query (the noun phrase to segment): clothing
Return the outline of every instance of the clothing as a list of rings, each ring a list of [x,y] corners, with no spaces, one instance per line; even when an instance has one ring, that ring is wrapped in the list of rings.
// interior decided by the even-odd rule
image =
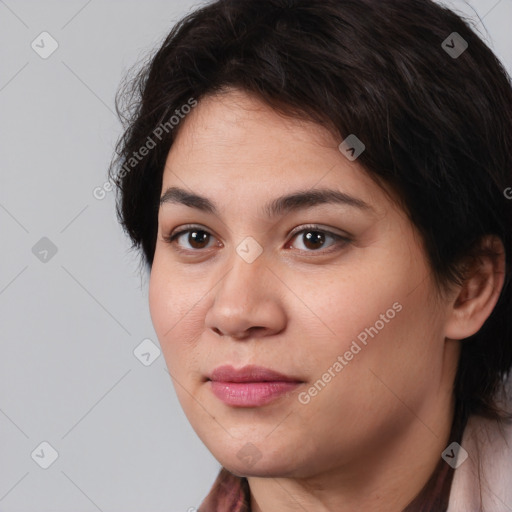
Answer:
[[[501,428],[496,422],[473,416],[469,421],[461,444],[468,453],[468,459],[455,470],[450,497],[448,512],[512,512],[512,427],[509,423]],[[482,494],[482,501],[480,501],[480,486]],[[481,473],[479,478],[479,468]]]
[[[455,423],[449,440],[458,442],[467,453],[469,457],[455,470],[441,458],[432,476],[420,494],[405,508],[403,512],[512,512],[512,424],[503,424],[477,416],[471,416],[467,422]],[[201,505],[197,512],[251,512],[249,486],[246,478],[236,476],[222,468],[210,492]],[[483,492],[480,496],[480,481]],[[480,466],[480,476],[477,470]]]
[[[222,468],[213,485],[212,489],[199,508],[197,512],[250,512],[250,496],[248,483],[246,478],[237,477],[229,472],[224,468]]]

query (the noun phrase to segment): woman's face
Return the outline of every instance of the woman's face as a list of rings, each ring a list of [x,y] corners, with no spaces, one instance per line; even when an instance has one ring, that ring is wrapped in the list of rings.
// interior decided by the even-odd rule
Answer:
[[[405,215],[367,175],[356,160],[351,162],[338,148],[340,142],[320,126],[283,117],[245,93],[235,91],[202,99],[184,121],[166,162],[161,196],[168,192],[159,209],[158,236],[150,280],[149,300],[152,319],[180,402],[195,432],[224,467],[238,475],[304,476],[381,456],[415,425],[435,431],[445,417],[449,394],[439,392],[450,387],[458,353],[443,335],[447,309],[434,298],[433,282],[420,238]],[[264,383],[262,373],[247,377],[252,383],[233,383],[230,374],[212,372],[224,364],[238,370],[251,364],[281,373],[295,381]],[[342,202],[343,194],[354,199]]]

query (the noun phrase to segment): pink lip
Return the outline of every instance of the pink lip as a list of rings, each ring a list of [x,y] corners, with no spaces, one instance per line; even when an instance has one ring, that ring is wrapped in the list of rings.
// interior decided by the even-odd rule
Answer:
[[[228,405],[243,407],[257,407],[267,404],[298,387],[303,381],[295,377],[287,376],[266,368],[250,365],[237,370],[231,366],[222,366],[215,369],[209,377],[211,390],[218,398]]]

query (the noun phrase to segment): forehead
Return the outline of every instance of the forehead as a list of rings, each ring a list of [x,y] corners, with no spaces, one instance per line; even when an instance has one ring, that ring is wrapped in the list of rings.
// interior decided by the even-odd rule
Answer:
[[[193,111],[182,121],[175,141],[168,155],[163,176],[163,191],[172,186],[203,192],[205,196],[233,193],[239,200],[253,200],[256,195],[268,197],[282,195],[291,190],[300,189],[329,188],[355,196],[372,205],[378,210],[384,207],[383,191],[356,161],[349,161],[338,149],[341,140],[325,128],[308,120],[292,118],[278,113],[255,97],[240,91],[231,91],[226,93],[204,97]]]
[[[255,96],[239,90],[234,89],[222,93],[204,96],[199,102],[197,107],[190,112],[180,126],[175,145],[186,144],[190,147],[200,145],[215,146],[219,153],[222,147],[234,155],[238,152],[243,156],[243,151],[262,143],[259,147],[260,157],[272,156],[278,147],[284,155],[295,146],[306,145],[311,150],[315,147],[337,147],[339,143],[338,138],[325,128],[308,120],[283,115],[274,110]],[[277,142],[287,142],[293,146],[282,146]]]

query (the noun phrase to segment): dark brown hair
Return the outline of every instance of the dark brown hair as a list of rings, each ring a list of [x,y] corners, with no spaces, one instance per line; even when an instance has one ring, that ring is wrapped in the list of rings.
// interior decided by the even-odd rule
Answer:
[[[479,242],[487,233],[499,236],[505,248],[506,264],[505,284],[496,307],[479,332],[464,341],[454,389],[459,417],[477,413],[496,419],[506,415],[498,408],[495,398],[512,365],[512,202],[505,193],[512,185],[512,81],[500,62],[471,27],[469,21],[431,0],[219,0],[189,14],[175,26],[149,61],[119,89],[116,105],[125,127],[109,172],[118,189],[117,214],[135,249],[140,248],[148,269],[152,265],[157,233],[157,215],[165,160],[180,126],[170,127],[143,159],[128,169],[125,165],[167,119],[190,101],[234,87],[253,94],[280,113],[325,125],[341,140],[353,133],[367,146],[357,161],[373,179],[394,189],[401,205],[421,234],[435,280],[441,289],[464,279],[464,259],[479,256]],[[451,55],[447,48],[460,47],[463,40],[468,46],[460,55]]]

